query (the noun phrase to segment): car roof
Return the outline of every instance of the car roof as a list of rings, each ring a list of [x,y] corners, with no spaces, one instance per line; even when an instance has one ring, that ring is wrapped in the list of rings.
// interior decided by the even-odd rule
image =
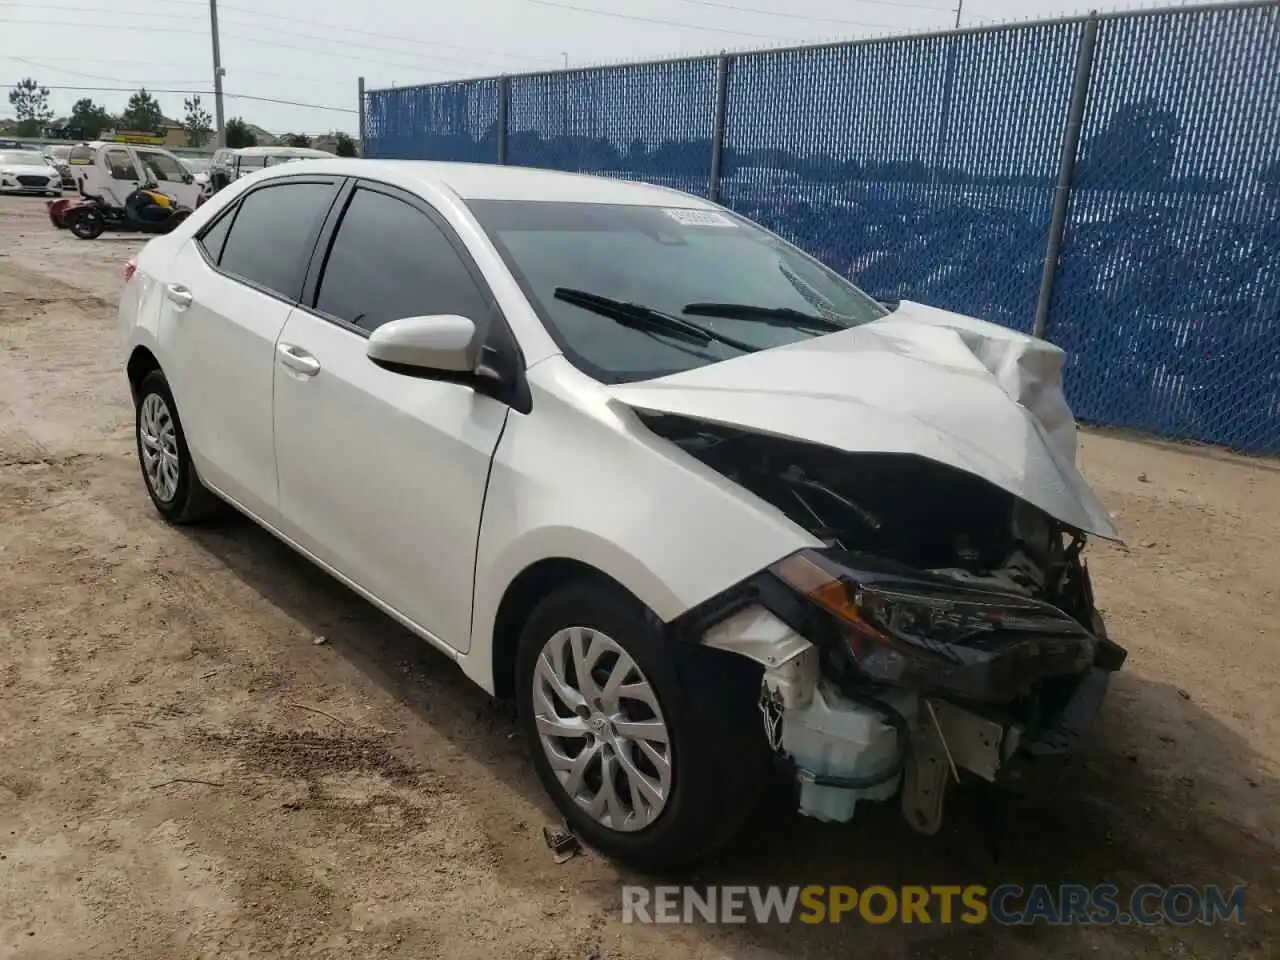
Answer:
[[[295,176],[301,173],[310,172],[377,178],[382,175],[394,180],[415,181],[425,186],[445,188],[464,200],[509,200],[550,201],[714,209],[714,205],[700,198],[671,188],[602,176],[494,164],[342,158],[333,157],[327,160],[308,160],[268,169],[267,176]]]
[[[312,148],[282,146],[257,146],[234,149],[235,154],[242,156],[300,156],[322,158],[334,155],[328,152]]]

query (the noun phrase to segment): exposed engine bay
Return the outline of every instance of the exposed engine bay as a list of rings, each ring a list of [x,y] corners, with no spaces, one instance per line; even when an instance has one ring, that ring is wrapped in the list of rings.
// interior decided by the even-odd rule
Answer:
[[[915,827],[930,834],[939,828],[947,780],[961,778],[961,769],[996,782],[1027,757],[1069,753],[1097,709],[1111,673],[1124,661],[1124,650],[1107,639],[1081,555],[1085,537],[982,478],[919,456],[881,453],[858,454],[670,415],[645,414],[646,425],[703,463],[772,505],[823,543],[827,549],[789,558],[771,572],[810,601],[798,611],[775,599],[766,581],[743,591],[738,609],[725,605],[697,626],[702,644],[753,658],[764,667],[760,710],[770,748],[794,767],[802,812],[826,820],[848,820],[858,799],[885,800],[901,791],[904,812]]]
[[[1091,610],[1080,608],[1082,598],[1071,593],[1070,574],[1084,543],[1041,512],[976,476],[917,456],[873,453],[853,455],[806,443],[698,422],[688,418],[652,415],[645,418],[650,428],[678,444],[682,449],[771,504],[829,546],[890,559],[919,570],[934,572],[971,585],[985,585],[1050,600],[1087,624]]]

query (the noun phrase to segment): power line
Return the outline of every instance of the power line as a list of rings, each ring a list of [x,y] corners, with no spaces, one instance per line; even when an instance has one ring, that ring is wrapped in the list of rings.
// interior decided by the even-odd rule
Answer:
[[[283,50],[297,50],[307,54],[317,54],[345,60],[353,60],[366,64],[375,59],[370,56],[354,56],[350,54],[340,54],[331,50],[322,50],[289,44],[281,44],[273,40],[263,40],[238,33],[229,33],[224,31],[223,35],[250,44],[279,47]],[[446,70],[423,63],[405,63],[401,60],[389,60],[378,57],[378,62],[395,67],[405,67],[409,69],[428,70],[454,77],[475,77],[476,73],[459,73],[455,70]],[[177,27],[146,27],[147,33],[182,33],[187,36],[208,37],[210,32],[205,29],[185,29]],[[122,29],[135,33],[142,28],[121,23],[78,23],[73,26],[95,29]],[[7,20],[15,26],[26,24],[39,27],[65,27],[63,20]],[[339,44],[339,40],[328,40],[329,44]]]
[[[834,18],[812,16],[805,14],[768,10],[712,0],[676,0],[680,2],[698,6],[730,10],[732,11],[793,20],[818,22],[869,28],[891,28],[901,26],[897,24],[871,23]],[[858,2],[873,3],[877,5],[897,8],[923,10],[944,13],[950,12],[945,8],[916,4],[892,2],[888,0],[858,0]]]
[[[171,79],[146,81],[127,78],[109,77],[62,68],[45,63],[20,57],[5,57],[8,59],[31,66],[67,75],[90,79],[137,84],[142,87],[152,83],[203,83],[205,80],[183,80]]]
[[[138,60],[102,59],[95,59],[76,57],[48,57],[41,54],[42,63],[38,64],[42,68],[75,75],[76,71],[71,71],[49,64],[62,62],[124,65],[136,65]],[[350,80],[337,80],[309,75],[270,72],[236,67],[234,73],[304,81],[310,83],[326,83],[345,86],[350,86]],[[149,67],[187,67],[191,63],[157,62],[149,62]],[[164,79],[149,81],[153,83],[178,83],[195,82],[204,83],[204,79],[193,81]],[[20,57],[0,55],[0,60],[10,60],[27,63],[37,63]],[[94,79],[106,79],[120,82],[121,78],[113,78],[99,77],[87,74],[77,74]]]
[[[244,42],[366,63],[376,58],[369,56],[357,56],[330,51],[324,51],[266,40],[255,37],[223,31],[222,35],[232,37]],[[461,78],[476,76],[477,72],[463,73],[439,68],[422,62],[412,63],[393,61],[378,57],[378,62],[388,65],[423,70],[431,70],[438,73]],[[171,27],[155,27],[147,26],[146,31],[151,32],[200,36],[207,37],[209,31]],[[86,23],[77,23],[76,26],[99,30],[123,30],[135,32],[142,28],[134,25]],[[66,22],[53,20],[11,20],[6,22],[15,25],[38,25],[67,27]],[[327,39],[323,42],[340,43],[341,41]],[[411,56],[407,51],[392,51]]]
[[[551,61],[549,57],[523,57],[517,54],[482,50],[478,48],[379,33],[372,31],[315,23],[309,25],[349,35],[342,38],[330,38],[289,30],[289,37],[316,40],[323,42],[351,44],[348,38],[350,34],[364,35],[383,41],[427,47],[440,47],[459,50],[472,54],[481,54],[514,60],[532,60]],[[181,22],[205,22],[205,18],[181,14],[111,9],[111,14],[174,20]],[[297,18],[261,12],[220,3],[218,11],[237,13],[268,20],[282,21],[297,26]],[[38,11],[57,10],[78,13],[100,13],[101,9],[40,2]],[[167,0],[167,2],[207,8],[208,0]],[[436,54],[437,59],[465,65],[475,66],[474,62]],[[416,56],[416,51],[390,49],[385,52]],[[254,26],[243,22],[227,21],[231,26]],[[369,48],[368,44],[353,44]]]
[[[324,105],[253,95],[224,92],[225,98],[245,100],[313,109],[354,114],[360,112],[354,108]],[[136,93],[139,88],[130,86],[122,87],[83,86],[65,85],[45,85],[40,85],[52,91]],[[214,91],[207,89],[158,88],[147,87],[147,92],[154,94],[180,94],[213,95]]]
[[[801,42],[798,38],[780,37],[724,28],[713,27],[683,22],[594,9],[548,0],[525,0],[525,2],[599,16],[678,27],[682,28],[734,35],[770,41],[778,41]]]

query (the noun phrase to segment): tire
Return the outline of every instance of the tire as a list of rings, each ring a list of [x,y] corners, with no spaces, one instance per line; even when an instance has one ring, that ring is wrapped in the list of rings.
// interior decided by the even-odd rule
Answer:
[[[214,515],[218,506],[218,500],[200,481],[191,458],[171,391],[163,373],[157,370],[146,375],[138,389],[135,419],[135,436],[139,463],[147,491],[156,509],[166,521],[175,524],[195,523]]]
[[[97,239],[106,229],[106,220],[98,210],[87,209],[74,214],[68,221],[68,227],[72,234],[79,239],[88,240]]]
[[[735,835],[747,821],[768,780],[768,755],[757,708],[761,672],[746,659],[669,641],[660,619],[610,582],[583,579],[556,589],[537,606],[522,632],[517,653],[516,693],[520,727],[532,751],[535,768],[543,785],[578,837],[602,853],[646,870],[681,870],[713,854]],[[596,679],[586,694],[603,693],[595,708],[582,700],[576,716],[569,713],[568,700],[550,691],[558,678],[561,689],[582,694],[582,682],[565,666],[557,672],[555,651],[563,650],[563,663],[572,662],[574,645],[595,659]],[[634,694],[647,684],[657,709],[637,697],[610,697],[604,678],[623,669],[627,686]],[[573,762],[592,749],[597,753],[584,765],[576,800],[560,779],[573,780]],[[668,743],[649,739],[657,728],[640,733],[635,721],[663,724]],[[608,764],[614,767],[615,803],[610,804],[602,775]],[[572,732],[544,743],[541,729]],[[640,790],[628,790],[635,777],[628,769],[646,774]],[[669,760],[666,782],[654,755]],[[598,802],[595,814],[585,805]]]

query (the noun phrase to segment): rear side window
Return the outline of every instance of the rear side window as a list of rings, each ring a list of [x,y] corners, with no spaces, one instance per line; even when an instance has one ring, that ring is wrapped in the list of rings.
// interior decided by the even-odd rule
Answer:
[[[300,294],[305,271],[320,223],[330,206],[335,186],[327,183],[286,183],[258,188],[243,198],[223,245],[219,262],[220,268],[288,299],[296,299]]]
[[[464,262],[442,230],[425,213],[394,197],[359,188],[353,195],[338,228],[326,262],[317,297],[316,309],[370,331],[391,320],[423,315],[452,314],[468,317],[483,329],[491,310]]]
[[[221,215],[209,229],[200,237],[198,241],[214,264],[219,263],[224,245],[235,215],[235,210],[231,209]]]

